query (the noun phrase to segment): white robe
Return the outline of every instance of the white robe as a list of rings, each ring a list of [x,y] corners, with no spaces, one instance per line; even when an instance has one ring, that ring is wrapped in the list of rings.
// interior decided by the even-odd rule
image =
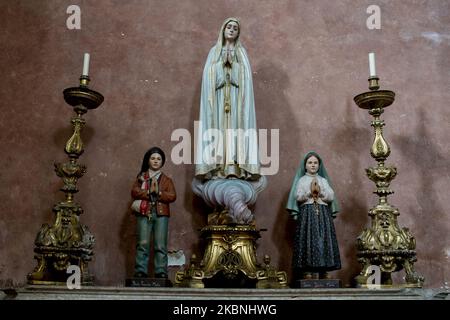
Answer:
[[[217,45],[210,50],[203,72],[201,92],[199,124],[196,144],[195,175],[208,179],[233,176],[246,179],[259,177],[260,166],[259,162],[257,132],[251,68],[246,51],[237,40],[235,44],[231,69],[225,68],[226,51],[222,45],[222,41],[218,41]],[[227,88],[227,71],[230,76],[229,83],[230,109],[228,114],[225,110],[225,92]]]

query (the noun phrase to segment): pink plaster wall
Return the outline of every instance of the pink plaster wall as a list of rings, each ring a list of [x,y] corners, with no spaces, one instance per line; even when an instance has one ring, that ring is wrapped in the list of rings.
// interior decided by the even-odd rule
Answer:
[[[53,222],[52,205],[62,199],[61,182],[53,172],[53,161],[66,161],[63,147],[71,132],[70,120],[73,112],[61,97],[64,88],[76,85],[81,72],[83,52],[91,53],[91,87],[105,95],[104,105],[86,115],[87,125],[82,135],[87,147],[80,161],[88,166],[88,172],[80,181],[76,200],[86,209],[81,219],[96,237],[95,256],[89,267],[100,285],[122,285],[133,269],[134,239],[134,221],[129,211],[131,186],[145,151],[152,145],[160,145],[169,155],[176,142],[171,142],[171,132],[178,127],[193,131],[193,123],[198,117],[201,74],[208,51],[217,39],[217,31],[225,17],[238,16],[242,23],[241,39],[249,54],[253,70],[258,128],[280,129],[280,168],[276,175],[268,177],[269,185],[259,198],[255,210],[258,226],[267,230],[259,241],[258,255],[270,254],[274,265],[290,273],[293,228],[284,208],[293,175],[303,154],[312,148],[323,156],[343,209],[335,221],[340,245],[343,269],[335,273],[347,286],[360,269],[355,257],[355,240],[368,221],[367,210],[375,204],[374,186],[365,175],[364,169],[375,163],[368,153],[373,136],[368,113],[356,107],[352,97],[367,90],[368,52],[375,51],[382,88],[397,92],[396,102],[385,111],[385,137],[393,149],[388,163],[398,166],[398,176],[391,186],[396,192],[389,200],[400,209],[399,225],[409,228],[417,240],[417,271],[426,277],[426,287],[440,287],[450,279],[450,217],[447,212],[449,202],[450,136],[450,4],[447,0],[357,1],[258,0],[238,1],[182,0],[152,1],[28,1],[0,2],[1,83],[0,90],[0,281],[11,279],[16,283],[24,283],[26,274],[34,268],[33,243],[41,224]],[[169,159],[164,170],[174,178],[178,194],[170,224],[170,249],[183,249],[188,259],[192,253],[199,253],[198,231],[206,222],[205,209],[189,189],[194,170],[192,165],[174,165]],[[82,13],[81,30],[66,29],[67,6],[78,3]],[[381,6],[382,30],[366,29],[367,7],[372,4]]]

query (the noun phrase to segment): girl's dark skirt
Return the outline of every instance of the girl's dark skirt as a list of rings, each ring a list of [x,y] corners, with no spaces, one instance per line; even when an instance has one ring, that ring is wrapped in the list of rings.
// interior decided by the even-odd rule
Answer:
[[[340,269],[341,265],[339,249],[332,216],[329,206],[325,205],[306,204],[300,207],[300,212],[296,221],[297,223],[294,240],[293,263],[293,267],[295,271],[313,272],[325,272]],[[318,215],[316,211],[316,205],[318,210]]]

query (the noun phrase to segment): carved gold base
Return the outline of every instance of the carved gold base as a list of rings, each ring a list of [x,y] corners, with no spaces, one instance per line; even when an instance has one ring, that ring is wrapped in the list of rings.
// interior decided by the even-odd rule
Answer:
[[[77,266],[79,271],[80,279],[80,283],[86,285],[93,284],[93,278],[89,275],[87,266],[92,257],[95,239],[86,226],[79,224],[79,216],[82,212],[82,208],[78,204],[71,202],[62,202],[54,206],[53,210],[55,213],[55,222],[53,225],[43,224],[36,237],[34,250],[37,263],[36,268],[27,276],[28,284],[60,284],[65,285],[68,277],[77,272],[67,268],[71,266]]]
[[[264,259],[264,265],[258,264],[256,256],[256,240],[261,237],[258,229],[251,225],[208,225],[201,230],[201,236],[206,242],[206,247],[202,261],[198,262],[196,256],[193,255],[189,266],[185,271],[177,272],[174,286],[195,288],[216,287],[275,288],[287,288],[287,276],[285,272],[281,272],[270,266],[270,258],[266,255]]]
[[[49,248],[46,253],[36,254],[35,258],[38,260],[38,265],[33,272],[27,275],[27,283],[33,285],[67,285],[67,280],[75,273],[72,271],[67,271],[69,266],[74,265],[79,267],[80,273],[80,285],[94,285],[94,280],[87,270],[87,262],[81,260],[72,254],[63,253],[65,250],[53,248]]]
[[[369,211],[369,215],[372,219],[372,226],[363,230],[357,241],[357,254],[358,260],[363,267],[362,271],[356,278],[357,286],[365,286],[373,270],[372,266],[379,266],[381,274],[380,285],[392,286],[392,281],[391,274],[404,269],[406,273],[405,281],[407,287],[423,287],[424,278],[416,273],[413,266],[416,259],[416,243],[415,239],[407,228],[400,228],[398,224],[397,217],[399,213],[398,209],[387,203],[385,196],[380,196],[380,203]]]
[[[366,250],[366,251],[357,252],[358,260],[363,266],[363,268],[359,275],[355,279],[358,287],[368,287],[368,280],[372,273],[371,265],[380,267],[381,277],[379,285],[383,287],[406,287],[423,288],[424,277],[418,274],[414,269],[413,265],[416,260],[416,252],[413,250]],[[397,284],[393,284],[391,276],[393,272],[400,271],[404,269],[406,274],[405,279],[406,284],[402,285]]]

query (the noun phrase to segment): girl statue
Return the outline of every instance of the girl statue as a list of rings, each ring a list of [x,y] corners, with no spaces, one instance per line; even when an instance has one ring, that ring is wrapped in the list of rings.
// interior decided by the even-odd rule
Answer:
[[[209,52],[203,73],[201,90],[200,113],[200,123],[197,137],[196,162],[195,176],[203,180],[231,177],[248,180],[256,180],[260,177],[259,172],[259,162],[252,76],[252,72],[246,51],[239,40],[241,29],[239,21],[235,18],[227,18],[220,29],[217,43]]]
[[[294,240],[293,260],[292,264],[293,268],[294,279],[297,280],[300,278],[307,279],[312,279],[312,273],[319,273],[319,278],[328,278],[328,271],[340,269],[341,267],[339,250],[333,220],[339,210],[337,202],[329,178],[322,160],[318,154],[312,151],[306,154],[298,169],[292,185],[288,200],[287,207],[288,211],[296,222],[296,228]]]
[[[159,147],[153,147],[146,152],[144,156],[141,169],[132,188],[131,195],[134,200],[132,208],[137,218],[137,236],[134,278],[148,278],[148,265],[151,239],[153,234],[154,258],[154,270],[156,278],[160,278],[167,279],[168,271],[167,243],[168,237],[168,221],[170,214],[169,203],[176,201],[176,193],[174,185],[171,179],[160,171],[165,161],[165,154]]]

